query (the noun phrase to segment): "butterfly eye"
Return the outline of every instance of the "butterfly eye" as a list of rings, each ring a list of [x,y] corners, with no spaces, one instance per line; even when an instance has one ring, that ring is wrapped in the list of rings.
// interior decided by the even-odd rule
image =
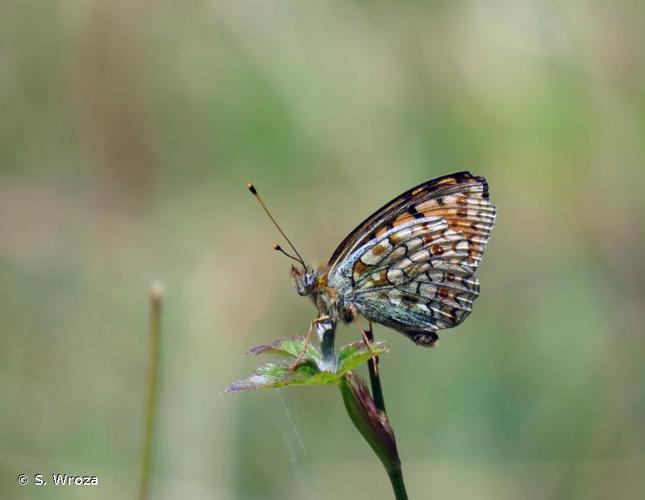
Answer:
[[[314,285],[316,279],[317,273],[313,270],[308,270],[305,274],[305,283],[308,288],[312,289]]]

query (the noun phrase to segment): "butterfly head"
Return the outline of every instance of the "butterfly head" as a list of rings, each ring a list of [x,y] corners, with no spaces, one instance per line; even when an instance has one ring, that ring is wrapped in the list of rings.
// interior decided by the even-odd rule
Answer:
[[[311,295],[314,289],[318,275],[316,270],[307,268],[302,270],[292,265],[291,268],[291,276],[294,287],[300,296],[304,296]]]

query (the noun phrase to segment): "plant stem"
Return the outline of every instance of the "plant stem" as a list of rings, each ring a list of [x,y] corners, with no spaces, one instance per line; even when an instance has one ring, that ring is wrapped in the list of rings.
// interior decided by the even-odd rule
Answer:
[[[335,337],[335,328],[324,332],[323,337],[321,344],[321,350],[323,359],[328,366],[332,366],[336,367],[336,357],[334,345]]]
[[[388,473],[395,495],[396,500],[408,500],[408,498],[403,479],[401,467],[399,469],[388,471]]]
[[[379,357],[368,359],[368,367],[373,398],[375,406],[381,411],[386,414],[385,406],[380,377],[379,364]],[[400,464],[398,469],[388,470],[388,474],[394,491],[396,500],[408,500],[408,498],[404,483]],[[370,342],[374,341],[372,324],[370,321],[369,328],[365,333]]]
[[[150,314],[147,381],[146,394],[146,405],[144,419],[144,435],[141,453],[141,464],[138,500],[145,500],[149,497],[150,483],[150,475],[152,463],[152,452],[154,421],[158,388],[161,321],[161,310],[163,290],[162,285],[158,282],[154,282],[151,288],[150,297]]]
[[[382,390],[379,369],[379,358],[377,356],[368,360],[368,367],[373,398],[376,407],[381,411],[385,413],[386,412]],[[369,324],[369,328],[365,333],[370,343],[374,340],[371,321]]]
[[[349,371],[341,379],[339,386],[345,407],[351,420],[366,441],[380,459],[390,479],[396,500],[408,500],[402,475],[401,464],[398,454],[394,433],[386,414],[377,408],[366,384],[361,378]]]

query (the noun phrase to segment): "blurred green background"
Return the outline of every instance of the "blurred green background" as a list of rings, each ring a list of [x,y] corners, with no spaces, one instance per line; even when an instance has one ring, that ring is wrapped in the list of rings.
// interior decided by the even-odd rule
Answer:
[[[161,394],[153,490],[154,499],[391,499],[391,489],[380,464],[350,423],[335,388],[305,388],[237,395],[220,395],[226,384],[249,373],[259,361],[242,355],[248,348],[280,336],[304,333],[315,312],[290,286],[287,260],[270,249],[277,235],[244,187],[252,180],[305,257],[323,263],[343,237],[370,212],[407,188],[436,176],[467,169],[487,177],[499,217],[479,273],[482,294],[466,323],[444,334],[435,350],[418,348],[399,334],[377,327],[376,336],[390,341],[393,351],[381,360],[384,389],[411,499],[645,499],[645,258],[645,41],[642,2],[526,1],[407,2],[117,1],[4,1],[0,7],[0,388],[0,498],[12,499],[133,498],[136,493],[146,360],[148,288],[156,277],[165,284]],[[100,487],[17,487],[16,476],[20,473],[97,474]],[[342,328],[339,343],[357,339],[355,329]]]

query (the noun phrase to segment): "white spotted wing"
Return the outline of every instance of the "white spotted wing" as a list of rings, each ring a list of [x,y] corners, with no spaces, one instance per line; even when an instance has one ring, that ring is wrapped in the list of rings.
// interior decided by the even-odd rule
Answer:
[[[373,214],[354,230],[338,247],[330,260],[327,282],[340,293],[345,304],[356,309],[369,320],[391,327],[405,334],[418,344],[431,346],[438,338],[436,331],[457,326],[468,316],[479,293],[479,283],[475,273],[480,262],[496,217],[496,210],[489,200],[488,186],[485,179],[466,172],[460,172],[426,182],[404,193]]]

